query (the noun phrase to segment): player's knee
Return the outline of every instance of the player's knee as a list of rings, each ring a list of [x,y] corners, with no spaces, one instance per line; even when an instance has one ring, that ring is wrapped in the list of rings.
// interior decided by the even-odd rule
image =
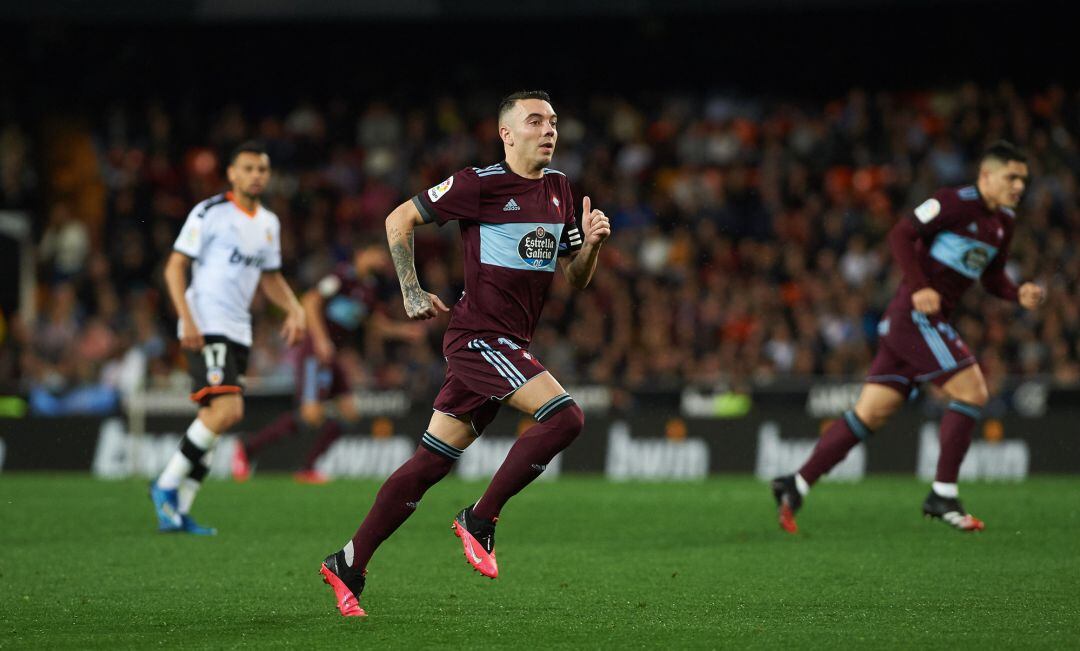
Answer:
[[[873,431],[878,429],[885,425],[896,409],[892,405],[878,404],[858,404],[853,411],[856,417],[868,428]]]
[[[965,396],[960,396],[959,399],[977,407],[984,407],[988,403],[990,398],[988,388],[984,382],[980,382],[967,391]]]
[[[226,401],[217,401],[214,405],[218,422],[220,423],[222,432],[236,425],[243,419],[244,413],[244,406],[242,400],[230,400]]]
[[[583,430],[585,419],[583,411],[571,398],[567,403],[542,421],[553,425],[555,430],[559,432],[564,446],[570,444]]]

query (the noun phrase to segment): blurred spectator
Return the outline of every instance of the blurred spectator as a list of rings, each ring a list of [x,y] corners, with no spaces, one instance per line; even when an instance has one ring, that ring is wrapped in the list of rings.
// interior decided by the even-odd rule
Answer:
[[[1030,149],[1032,178],[1012,247],[1009,273],[1046,285],[1050,299],[1037,313],[1027,314],[975,288],[964,298],[955,323],[998,386],[1005,375],[1044,376],[1062,384],[1080,384],[1080,94],[1057,87],[1022,96],[1008,83],[989,89],[967,84],[943,91],[869,94],[856,88],[840,99],[823,103],[722,96],[668,95],[639,104],[597,94],[578,104],[555,103],[562,117],[554,167],[567,173],[579,197],[587,194],[612,216],[616,232],[603,251],[602,270],[586,293],[575,293],[558,277],[536,333],[533,351],[568,384],[595,382],[633,389],[672,389],[689,383],[740,386],[792,376],[860,377],[870,359],[879,316],[899,278],[883,239],[893,223],[941,185],[969,182],[980,150],[993,139],[1008,137]],[[62,389],[96,382],[125,391],[143,381],[169,387],[178,361],[174,317],[163,305],[160,268],[183,217],[195,203],[223,188],[221,161],[229,146],[250,137],[263,138],[270,148],[275,175],[269,203],[282,219],[287,273],[301,291],[347,255],[354,232],[381,233],[384,216],[398,203],[468,165],[487,165],[501,158],[492,107],[480,96],[360,101],[305,99],[280,110],[249,114],[241,104],[161,103],[113,107],[91,118],[104,187],[104,236],[63,201],[52,204],[41,242],[40,322],[30,329],[11,326],[5,368],[16,369],[25,385]],[[441,324],[432,324],[426,342],[407,346],[368,340],[348,365],[359,386],[431,392],[442,379]],[[426,287],[452,302],[463,290],[457,228],[418,230],[419,269]],[[0,196],[5,207],[18,207],[35,191],[33,152],[42,149],[18,126],[0,128]],[[250,370],[253,380],[288,384],[288,354],[268,321],[258,317]]]

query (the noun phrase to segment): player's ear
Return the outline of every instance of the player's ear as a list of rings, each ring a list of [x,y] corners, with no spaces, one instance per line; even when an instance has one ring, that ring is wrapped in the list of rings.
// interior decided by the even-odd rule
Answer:
[[[513,146],[514,142],[512,133],[508,126],[504,125],[500,125],[499,130],[500,137],[504,144],[508,146]]]

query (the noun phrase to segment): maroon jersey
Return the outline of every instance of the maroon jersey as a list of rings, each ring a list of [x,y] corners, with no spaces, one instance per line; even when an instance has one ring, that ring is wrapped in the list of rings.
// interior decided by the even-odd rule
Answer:
[[[336,346],[353,345],[361,336],[363,326],[367,318],[376,311],[382,311],[378,283],[374,278],[359,278],[352,266],[343,264],[338,266],[334,271],[320,280],[316,287],[323,300],[323,316],[329,336]]]
[[[547,297],[559,253],[581,249],[582,236],[576,224],[574,204],[568,180],[563,173],[546,168],[541,179],[528,179],[515,174],[504,162],[485,168],[465,168],[431,189],[414,197],[413,202],[425,221],[441,225],[453,220],[458,221],[463,242],[466,290],[454,307],[444,341],[444,355],[455,351],[474,339],[493,336],[505,337],[525,347],[529,343]]]
[[[975,186],[941,189],[913,211],[910,222],[898,224],[895,234],[890,236],[890,243],[894,256],[903,270],[903,280],[889,307],[890,314],[909,314],[912,310],[911,293],[930,286],[942,296],[942,317],[948,318],[963,294],[978,279],[991,293],[1010,300],[1016,300],[1016,287],[1004,272],[1008,249],[1013,234],[1015,213],[1007,208],[989,210]]]

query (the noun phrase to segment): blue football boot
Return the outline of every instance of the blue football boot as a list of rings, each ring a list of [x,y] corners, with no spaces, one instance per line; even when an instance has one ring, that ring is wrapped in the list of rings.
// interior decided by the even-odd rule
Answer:
[[[213,536],[217,534],[216,528],[203,526],[197,523],[187,514],[181,514],[181,523],[182,531],[194,535],[209,536]]]
[[[150,483],[150,497],[154,506],[158,522],[158,531],[168,533],[184,531],[184,526],[178,510],[178,489],[160,489],[155,482]]]

